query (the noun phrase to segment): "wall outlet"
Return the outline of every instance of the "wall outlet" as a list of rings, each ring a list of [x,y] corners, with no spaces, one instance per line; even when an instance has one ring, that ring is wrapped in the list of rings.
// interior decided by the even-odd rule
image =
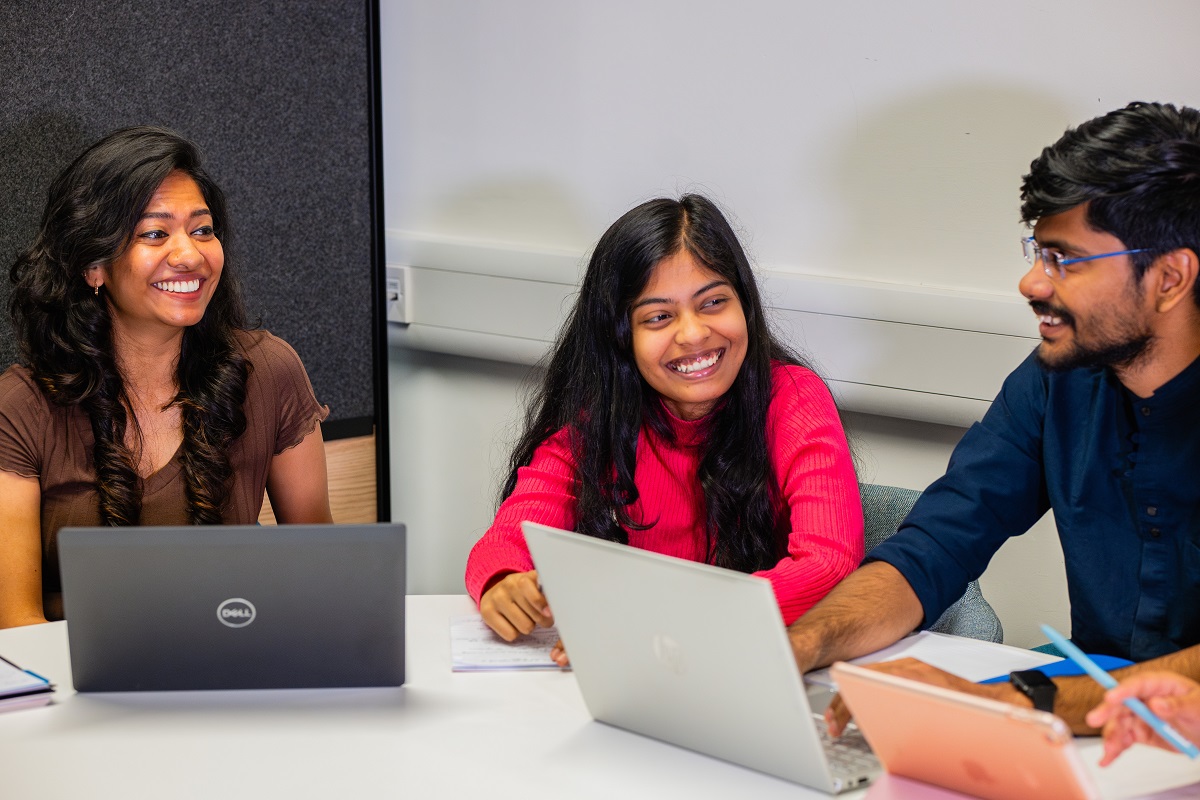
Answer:
[[[386,315],[388,323],[395,323],[406,325],[412,321],[411,304],[411,289],[410,271],[407,267],[399,266],[387,266],[385,282],[386,301]]]

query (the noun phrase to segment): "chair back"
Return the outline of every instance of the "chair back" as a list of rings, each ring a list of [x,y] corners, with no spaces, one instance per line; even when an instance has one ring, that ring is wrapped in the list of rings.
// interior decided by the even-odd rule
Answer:
[[[873,548],[894,534],[920,496],[920,491],[891,486],[865,483],[860,485],[865,525],[865,551],[869,554]],[[977,581],[972,581],[963,596],[946,610],[930,630],[994,642],[1003,642],[1003,628],[998,616],[983,596]]]

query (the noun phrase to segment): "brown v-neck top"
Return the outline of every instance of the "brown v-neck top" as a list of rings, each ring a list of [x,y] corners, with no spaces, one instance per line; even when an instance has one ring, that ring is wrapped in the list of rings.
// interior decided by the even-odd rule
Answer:
[[[56,544],[59,528],[100,525],[92,452],[95,439],[87,413],[77,406],[58,407],[41,391],[26,368],[15,364],[0,375],[0,470],[39,479],[41,490],[41,527],[43,558],[43,591],[48,619],[61,616],[60,584]],[[258,519],[272,457],[301,442],[330,411],[318,402],[299,357],[287,343],[266,331],[240,331],[238,341],[251,365],[244,408],[247,420],[247,430],[229,448],[234,484],[222,518],[228,524],[252,524]],[[143,480],[142,525],[188,525],[181,459],[178,452],[163,468]]]

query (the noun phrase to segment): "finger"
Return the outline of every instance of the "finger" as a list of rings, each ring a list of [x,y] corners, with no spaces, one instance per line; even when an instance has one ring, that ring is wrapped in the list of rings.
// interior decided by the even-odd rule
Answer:
[[[512,600],[538,627],[550,627],[553,623],[553,618],[549,613],[548,604],[545,597],[541,591],[536,578],[536,571],[522,574],[512,589]]]
[[[1113,704],[1107,698],[1088,712],[1085,717],[1086,723],[1093,728],[1099,729],[1103,728],[1114,715],[1117,710],[1123,706]]]
[[[506,617],[493,608],[485,609],[481,606],[481,615],[486,624],[499,636],[506,641],[511,642],[515,640],[521,633],[508,621]]]
[[[551,659],[560,667],[564,668],[570,665],[565,648],[560,638],[553,647],[550,654]]]
[[[480,604],[480,613],[487,624],[506,641],[514,641],[519,635],[530,633],[536,626],[535,621],[513,601],[505,583],[501,582],[487,593]]]
[[[835,694],[824,714],[830,737],[837,737],[843,734],[851,718],[851,713],[840,694]]]
[[[1103,754],[1099,764],[1102,768],[1112,763],[1118,756],[1132,744],[1128,731],[1120,725],[1114,725],[1105,729],[1103,737]]]

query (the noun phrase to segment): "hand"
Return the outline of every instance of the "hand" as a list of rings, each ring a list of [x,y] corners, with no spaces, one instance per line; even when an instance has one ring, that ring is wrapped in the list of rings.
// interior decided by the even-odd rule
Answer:
[[[506,641],[514,641],[518,636],[532,632],[535,627],[549,627],[553,625],[553,618],[546,600],[539,587],[536,570],[508,574],[495,583],[485,592],[480,601],[480,612],[487,625]]]
[[[1174,751],[1173,747],[1155,734],[1149,726],[1122,704],[1126,698],[1142,699],[1153,712],[1186,738],[1194,742],[1200,739],[1200,684],[1178,674],[1167,672],[1144,672],[1122,681],[1117,687],[1108,691],[1102,702],[1087,714],[1086,722],[1103,731],[1104,753],[1099,765],[1107,766],[1134,743],[1143,743]]]
[[[1005,696],[1006,685],[983,685],[974,683],[910,657],[866,665],[870,669],[956,691],[999,700],[1012,701],[1018,699]],[[831,736],[841,736],[851,719],[851,713],[840,695],[835,695],[825,713],[825,719]]]
[[[571,666],[561,639],[559,639],[551,650],[550,657],[560,667],[565,668]]]

